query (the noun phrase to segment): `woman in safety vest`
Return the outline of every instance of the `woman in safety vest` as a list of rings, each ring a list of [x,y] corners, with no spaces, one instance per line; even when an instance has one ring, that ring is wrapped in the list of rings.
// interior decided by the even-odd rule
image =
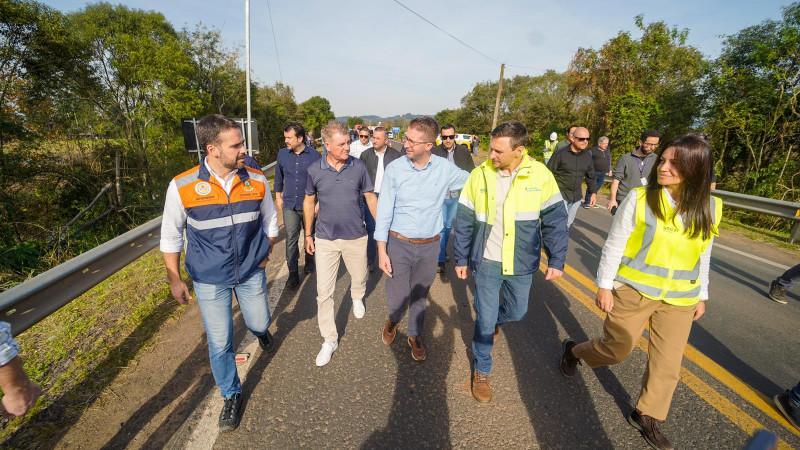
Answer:
[[[713,238],[717,235],[722,213],[722,201],[710,195],[709,187],[713,162],[713,155],[706,141],[690,134],[669,141],[660,155],[659,164],[648,177],[646,186],[634,189],[620,206],[603,249],[596,282],[598,289],[595,304],[607,314],[602,337],[579,344],[568,338],[562,344],[561,372],[568,377],[574,376],[581,359],[592,368],[620,363],[632,352],[646,326],[650,324],[647,368],[643,376],[641,392],[635,409],[628,417],[628,422],[639,430],[652,448],[671,449],[671,444],[661,432],[660,425],[666,418],[679,377],[682,358],[692,323],[704,314],[708,297],[708,276]]]

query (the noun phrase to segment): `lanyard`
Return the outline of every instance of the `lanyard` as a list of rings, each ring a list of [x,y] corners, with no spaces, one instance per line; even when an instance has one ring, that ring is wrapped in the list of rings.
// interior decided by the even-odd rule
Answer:
[[[643,173],[646,167],[647,163],[647,156],[643,157],[645,158],[641,158],[637,155],[633,155],[636,157],[638,166],[640,171],[640,175],[643,175]]]

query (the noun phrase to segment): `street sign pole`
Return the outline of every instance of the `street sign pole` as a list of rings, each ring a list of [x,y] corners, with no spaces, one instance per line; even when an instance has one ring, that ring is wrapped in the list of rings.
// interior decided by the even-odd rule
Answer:
[[[245,0],[246,12],[246,83],[247,119],[247,149],[248,155],[252,157],[251,133],[252,129],[251,124],[251,94],[250,71],[250,0]]]

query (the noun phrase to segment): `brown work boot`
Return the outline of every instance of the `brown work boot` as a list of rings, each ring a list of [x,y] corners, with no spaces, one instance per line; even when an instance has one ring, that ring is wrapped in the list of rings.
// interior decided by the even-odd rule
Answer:
[[[493,342],[497,343],[495,342],[498,340],[499,336],[499,325],[496,325],[495,328],[493,336]]]
[[[571,339],[567,338],[562,343],[562,356],[560,362],[560,370],[563,375],[567,377],[573,377],[576,373],[578,364],[582,364],[579,358],[575,357],[572,352],[572,350],[577,344]]]
[[[408,343],[412,349],[411,354],[413,359],[420,362],[425,360],[426,356],[426,350],[423,345],[421,336],[414,336],[408,338]]]
[[[483,403],[489,403],[491,400],[492,393],[488,374],[482,374],[477,371],[474,371],[472,383],[472,394],[476,401]]]
[[[643,414],[636,408],[627,418],[628,422],[635,428],[639,430],[649,445],[653,448],[661,450],[672,450],[673,446],[665,436],[661,433],[660,426],[663,422]]]
[[[392,343],[396,335],[397,330],[398,326],[398,323],[388,320],[382,332],[382,340],[385,345],[388,345]]]

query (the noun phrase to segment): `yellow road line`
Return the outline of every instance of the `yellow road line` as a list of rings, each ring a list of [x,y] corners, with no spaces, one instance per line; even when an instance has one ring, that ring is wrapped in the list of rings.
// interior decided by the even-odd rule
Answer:
[[[700,397],[728,418],[736,425],[751,436],[761,429],[767,429],[764,426],[684,367],[681,367],[681,381]],[[605,314],[595,304],[593,300],[577,287],[562,277],[554,280],[557,285],[585,306],[600,318],[605,319]],[[583,284],[591,290],[597,291],[593,284],[584,284],[579,277],[591,283],[587,278],[570,267],[565,265],[565,272]],[[647,339],[643,335],[637,345],[643,351],[647,351]],[[778,449],[790,449],[793,447],[778,437]],[[788,429],[796,433],[798,433],[775,411],[779,419],[783,419]],[[541,272],[546,272],[546,265],[543,260],[540,267]],[[768,411],[763,411],[773,417]],[[737,378],[729,374],[731,378]]]

